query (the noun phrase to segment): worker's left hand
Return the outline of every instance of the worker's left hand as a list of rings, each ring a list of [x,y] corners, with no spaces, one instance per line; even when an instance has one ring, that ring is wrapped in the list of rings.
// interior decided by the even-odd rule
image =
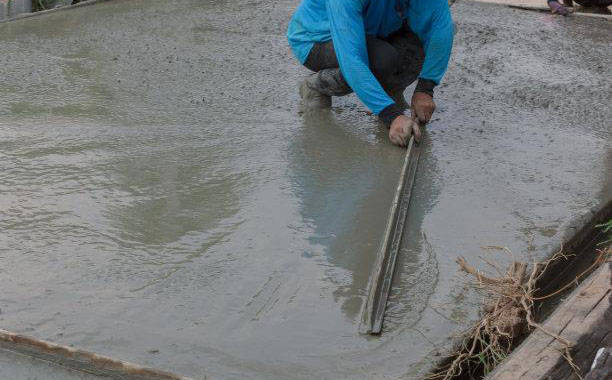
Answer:
[[[406,146],[408,143],[412,134],[418,143],[421,139],[421,133],[419,124],[414,119],[409,117],[405,115],[400,115],[394,119],[390,126],[389,133],[389,138],[392,143],[399,146]]]
[[[436,107],[434,102],[433,97],[426,93],[422,92],[414,92],[411,103],[412,110],[412,114],[413,118],[417,120],[421,125],[425,124],[429,122]]]

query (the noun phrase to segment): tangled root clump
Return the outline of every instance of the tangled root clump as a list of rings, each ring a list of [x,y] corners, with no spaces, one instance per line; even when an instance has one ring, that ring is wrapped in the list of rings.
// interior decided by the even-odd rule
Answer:
[[[495,265],[488,262],[499,273],[499,277],[489,277],[473,267],[461,256],[457,260],[460,269],[475,279],[474,287],[483,292],[486,300],[480,320],[465,333],[458,348],[448,357],[445,363],[438,368],[438,372],[428,376],[427,380],[472,379],[484,376],[491,372],[531,330],[537,329],[552,337],[563,345],[565,358],[576,374],[579,370],[572,361],[570,351],[572,344],[563,337],[548,331],[533,319],[534,302],[559,294],[577,283],[577,280],[605,261],[610,254],[609,250],[601,250],[598,260],[574,280],[553,293],[544,296],[536,297],[536,284],[551,263],[557,260],[567,258],[562,249],[545,262],[535,262],[530,266],[520,262],[514,262],[506,272],[502,273]],[[506,247],[485,247],[485,248],[505,251],[512,254]]]

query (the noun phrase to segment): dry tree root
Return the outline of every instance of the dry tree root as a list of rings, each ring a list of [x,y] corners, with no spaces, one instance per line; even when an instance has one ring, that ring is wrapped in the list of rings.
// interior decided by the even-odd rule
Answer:
[[[460,269],[474,278],[476,287],[483,292],[487,301],[483,308],[482,317],[464,336],[459,347],[442,366],[438,368],[438,372],[428,376],[427,380],[473,379],[487,374],[509,354],[519,340],[526,336],[529,331],[537,329],[559,341],[564,347],[564,356],[577,375],[579,370],[574,363],[570,351],[572,344],[566,339],[547,330],[535,321],[533,316],[534,302],[555,295],[575,284],[582,277],[605,261],[609,255],[609,250],[601,250],[599,259],[573,281],[550,295],[535,297],[537,282],[552,262],[567,257],[561,249],[548,260],[535,263],[529,267],[526,263],[514,262],[504,274],[495,267],[500,276],[496,278],[485,275],[470,265],[461,256],[457,260]],[[499,247],[487,247],[487,249],[501,249],[508,252],[507,248]]]

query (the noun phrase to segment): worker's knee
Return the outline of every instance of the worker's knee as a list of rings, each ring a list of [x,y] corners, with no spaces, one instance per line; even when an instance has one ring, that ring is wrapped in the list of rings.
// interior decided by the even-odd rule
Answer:
[[[367,41],[369,64],[372,71],[379,80],[390,76],[396,73],[398,69],[399,57],[399,53],[392,45],[387,42],[374,37],[368,36]]]

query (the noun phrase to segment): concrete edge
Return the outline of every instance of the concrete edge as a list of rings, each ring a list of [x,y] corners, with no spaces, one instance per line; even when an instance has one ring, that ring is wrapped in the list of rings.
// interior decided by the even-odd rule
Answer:
[[[571,220],[561,226],[560,241],[549,253],[549,257],[561,250],[570,257],[566,260],[558,260],[550,264],[546,273],[539,279],[539,284],[547,284],[539,289],[537,295],[547,294],[555,290],[561,286],[575,279],[575,274],[587,268],[596,261],[596,256],[595,252],[591,252],[588,256],[579,256],[580,248],[588,244],[599,236],[600,232],[595,226],[612,219],[612,198],[602,202],[597,206],[593,207],[585,214]]]
[[[564,284],[569,283],[576,273],[581,272],[596,261],[597,256],[594,252],[587,256],[578,256],[579,248],[590,243],[601,235],[596,226],[612,218],[612,199],[609,199],[592,208],[586,213],[564,224],[561,234],[561,243],[549,252],[549,257],[562,249],[566,254],[573,255],[566,260],[559,260],[550,264],[545,274],[539,279],[538,283],[548,285],[539,289],[538,295],[550,293]],[[529,343],[532,332],[516,347],[512,351],[509,356],[493,370],[485,379],[492,379],[505,368],[506,364],[511,361],[523,346]],[[593,277],[593,272],[572,289],[568,290],[571,294],[575,294],[588,279]],[[544,324],[559,310],[555,309],[543,322]],[[601,270],[601,267],[593,271]]]
[[[106,377],[125,380],[193,380],[193,379],[164,371],[146,367],[67,346],[57,344],[23,335],[17,334],[0,329],[0,349],[9,351],[62,366],[79,372]]]
[[[566,363],[561,344],[540,330],[534,330],[520,345],[513,350],[511,354],[490,373],[484,379],[489,380],[495,380],[512,379],[516,373],[516,367],[520,367],[530,360],[534,359],[532,355],[527,355],[523,352],[540,341],[551,342],[551,346],[546,347],[547,353],[536,357],[537,361],[529,363],[540,370],[545,370],[544,375],[524,373],[520,378],[557,379],[559,375],[553,376],[555,368],[559,363]],[[566,297],[564,302],[541,324],[546,330],[556,332],[556,328],[562,327],[559,323],[560,317],[568,312],[567,308],[568,304],[574,305],[579,298],[583,297],[586,288],[590,287],[595,279],[603,278],[609,282],[612,263],[606,261],[588,276]],[[574,345],[589,337],[593,331],[588,329],[595,326],[586,324],[588,326],[581,326],[583,332],[576,338],[570,339]],[[594,325],[605,323],[609,308],[596,311],[594,318]],[[593,298],[600,299],[610,295],[609,288],[600,292],[595,293]],[[584,363],[576,363],[580,369],[584,369]],[[570,320],[563,328],[572,324]],[[571,375],[571,370],[568,365],[568,369]]]
[[[598,18],[610,21],[612,21],[612,15],[600,14],[575,11],[568,17],[578,16],[583,17]],[[550,9],[548,7],[544,7],[525,5],[508,5],[508,7],[517,9],[544,12],[550,12]]]
[[[559,237],[560,243],[553,245],[553,248],[548,251],[547,257],[551,257],[557,252],[563,248],[564,252],[571,253],[581,246],[590,242],[593,238],[595,226],[604,222],[612,218],[612,197],[589,209],[586,213],[568,221],[560,227],[560,233],[555,236]],[[576,271],[583,270],[593,263],[596,258],[595,254],[585,260],[584,257],[572,256],[569,263],[565,260],[552,263],[547,270],[548,275],[543,275],[538,282],[539,284],[549,282],[549,286],[539,289],[538,294],[543,294],[550,293],[550,289],[556,290],[560,284],[568,283],[566,278]],[[461,338],[454,338],[450,344],[448,344],[442,352],[441,359],[433,362],[426,373],[431,374],[439,365],[443,364],[454,351],[461,341]],[[498,367],[502,367],[517,350],[528,339],[529,335],[523,339],[523,340]],[[484,379],[489,379],[492,374],[497,373],[496,369]],[[564,267],[563,273],[559,273],[561,267]],[[574,266],[579,262],[581,262],[578,267]],[[569,292],[573,292],[576,289],[570,289]],[[584,283],[584,279],[580,283]]]
[[[79,3],[46,10],[36,12],[26,13],[21,14],[15,17],[6,19],[4,20],[0,20],[0,24],[39,16],[66,10],[93,5],[93,4],[111,1],[112,0],[86,0]]]

